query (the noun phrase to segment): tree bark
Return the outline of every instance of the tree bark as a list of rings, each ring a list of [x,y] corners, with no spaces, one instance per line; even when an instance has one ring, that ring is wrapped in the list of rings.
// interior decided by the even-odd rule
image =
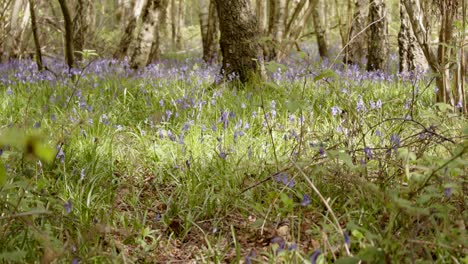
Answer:
[[[267,11],[266,0],[256,0],[256,14],[258,22],[258,31],[263,37],[267,32]]]
[[[124,26],[128,23],[125,22],[132,18],[133,16],[132,8],[135,4],[133,3],[136,1],[132,0],[118,0],[117,5],[117,10],[116,14],[117,22],[121,23],[123,27]]]
[[[238,75],[241,82],[247,82],[254,75],[259,73],[259,68],[256,60],[259,54],[259,46],[257,42],[258,30],[257,22],[250,5],[250,0],[233,0],[229,1],[221,0],[216,0],[217,9],[220,20],[220,28],[221,34],[220,43],[221,51],[223,56],[222,69],[223,73],[227,76],[234,74]]]
[[[136,45],[130,60],[130,64],[133,69],[138,69],[147,65],[150,61],[150,57],[152,49],[154,49],[153,44],[155,41],[156,34],[158,29],[157,24],[159,10],[160,4],[160,0],[148,0],[143,10],[142,17],[142,26],[136,41]]]
[[[59,3],[61,8],[64,19],[65,37],[64,42],[65,40],[65,58],[70,71],[74,64],[73,47],[73,30],[71,17],[69,11],[66,0],[58,0]]]
[[[171,0],[171,34],[172,46],[175,47],[177,35],[177,12],[178,10],[177,5],[177,1],[175,0]]]
[[[122,59],[129,54],[129,50],[135,37],[135,32],[137,28],[138,19],[141,14],[141,9],[145,6],[141,6],[142,1],[144,5],[145,0],[139,0],[133,1],[134,7],[133,5],[133,10],[124,31],[117,48],[114,53],[114,57],[118,59]]]
[[[322,23],[321,19],[320,4],[321,6],[320,0],[313,0],[315,1],[313,9],[313,14],[312,14],[317,41],[319,52],[320,57],[325,58],[329,57],[328,50],[328,46],[326,38],[326,31]]]
[[[455,104],[454,99],[451,93],[450,81],[449,61],[450,51],[447,45],[451,45],[453,29],[453,19],[456,13],[457,0],[443,0],[439,1],[439,6],[441,10],[441,24],[439,34],[439,42],[437,55],[430,46],[430,35],[424,21],[425,16],[421,8],[420,2],[417,0],[402,0],[408,13],[415,36],[422,49],[431,69],[437,74],[436,79],[436,85],[438,89],[437,94],[437,101],[446,103]]]
[[[400,22],[401,20],[400,30],[398,35],[399,57],[399,68],[400,72],[406,72],[418,70],[428,70],[428,64],[423,52],[417,41],[412,29],[410,20],[407,12],[403,2],[400,0]]]
[[[374,23],[369,27],[370,32],[369,43],[368,41],[369,49],[367,67],[368,71],[380,70],[384,70],[387,61],[389,44],[388,37],[388,30],[387,11],[386,7],[385,0],[373,0],[369,6],[369,19],[370,23]]]
[[[359,65],[361,68],[363,65],[363,58],[365,58],[367,54],[367,46],[365,29],[366,25],[367,9],[367,0],[355,0],[355,9],[352,22],[350,28],[348,36],[348,40],[346,44],[345,43],[344,60],[343,58],[344,63],[352,65],[353,64]]]
[[[219,51],[219,46],[218,42],[219,34],[219,25],[217,13],[216,8],[214,1],[206,0],[200,0],[200,11],[199,15],[200,21],[200,25],[202,34],[203,60],[208,63],[213,63]]]
[[[271,48],[271,55],[278,61],[281,57],[281,51],[282,49],[285,25],[284,24],[286,13],[286,4],[285,0],[272,0],[275,2],[273,6],[274,8],[274,13],[273,24],[271,28],[271,37],[273,41]]]
[[[178,6],[177,19],[177,27],[175,43],[176,43],[176,48],[177,50],[181,50],[183,49],[182,40],[182,30],[185,23],[184,21],[185,17],[185,7],[184,2],[183,0],[179,0]]]
[[[29,4],[31,16],[31,25],[35,46],[36,61],[39,72],[43,70],[42,57],[41,48],[39,40],[38,30],[36,18],[34,1],[33,0],[29,0]]]
[[[14,3],[11,17],[10,22],[10,33],[7,41],[6,42],[6,59],[19,58],[21,54],[21,44],[23,40],[25,28],[29,23],[30,19],[30,13],[29,2],[21,0],[16,0]],[[20,14],[21,10],[25,10],[24,15],[23,13],[22,21],[20,21]]]
[[[90,15],[89,13],[91,9],[88,0],[79,0],[76,2],[75,11],[76,9],[75,15],[73,19],[73,34],[74,32],[73,41],[74,51],[80,51],[75,56],[77,60],[82,60],[82,52],[85,46],[86,39],[88,35],[90,20]]]

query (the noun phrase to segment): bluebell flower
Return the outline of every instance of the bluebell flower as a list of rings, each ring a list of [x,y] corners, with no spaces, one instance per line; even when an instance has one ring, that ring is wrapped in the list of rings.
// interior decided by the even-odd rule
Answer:
[[[173,114],[171,110],[167,110],[165,111],[166,117],[165,121],[169,121],[172,115]]]
[[[291,251],[298,249],[297,248],[297,244],[295,243],[293,243],[289,245],[288,250]]]
[[[383,108],[382,107],[382,103],[381,99],[378,99],[377,103],[376,101],[376,107],[379,109]]]
[[[369,159],[373,159],[373,153],[371,148],[367,147],[365,147],[364,150],[364,152]]]
[[[222,152],[218,152],[220,153],[218,154],[221,159],[226,160],[227,156],[227,155],[224,151],[220,151]]]
[[[302,202],[301,201],[301,206],[306,206],[310,204],[311,202],[310,197],[306,194],[304,194]]]
[[[356,105],[356,111],[359,112],[366,112],[367,109],[366,108],[364,104],[364,102],[361,95],[360,97],[359,95],[359,99]]]
[[[337,106],[333,106],[331,109],[332,116],[335,116],[342,113],[342,110]]]
[[[221,114],[220,118],[219,118],[218,122],[222,122],[223,124],[223,129],[226,130],[228,125],[229,119],[228,121],[229,117],[229,113],[225,111],[224,110]]]
[[[81,171],[80,176],[80,180],[83,180],[85,177],[85,170],[84,167]]]
[[[154,220],[155,222],[159,222],[161,219],[161,214],[160,213],[156,213]]]
[[[326,157],[326,153],[323,147],[320,147],[319,150],[319,152],[322,157]]]
[[[392,134],[390,138],[390,142],[395,149],[399,147],[401,143],[400,138],[398,134]]]
[[[343,231],[344,239],[345,243],[349,246],[348,247],[350,246],[350,240],[349,233],[345,230]]]
[[[317,260],[321,253],[321,251],[322,250],[318,249],[317,250],[316,249],[310,257],[310,260],[311,264],[316,264]]]
[[[444,195],[447,197],[445,198],[449,198],[451,197],[453,192],[453,188],[447,187],[449,188],[445,188],[444,193]]]
[[[62,146],[59,145],[57,148],[58,148],[58,152],[56,156],[58,160],[59,158],[60,160],[60,162],[63,163],[65,162],[65,154],[63,150]]]
[[[71,213],[73,207],[72,202],[72,200],[70,199],[65,203],[64,204],[64,210],[65,208],[67,214]]]

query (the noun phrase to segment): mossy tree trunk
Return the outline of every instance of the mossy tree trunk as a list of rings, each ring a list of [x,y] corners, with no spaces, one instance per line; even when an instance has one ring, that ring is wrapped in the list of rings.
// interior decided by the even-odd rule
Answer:
[[[221,34],[220,41],[220,45],[223,58],[222,67],[223,73],[227,76],[234,74],[238,75],[241,82],[246,82],[254,75],[259,73],[259,67],[257,60],[259,53],[259,46],[257,42],[258,32],[257,22],[250,5],[250,0],[233,0],[229,1],[221,0],[216,0],[217,9],[220,20],[220,28]]]

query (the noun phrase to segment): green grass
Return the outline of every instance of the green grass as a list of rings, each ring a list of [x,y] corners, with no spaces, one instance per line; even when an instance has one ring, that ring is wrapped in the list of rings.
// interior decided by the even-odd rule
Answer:
[[[6,179],[0,186],[0,262],[69,262],[74,259],[87,263],[185,262],[212,263],[245,261],[246,255],[255,263],[305,263],[316,249],[322,250],[317,263],[325,263],[340,259],[344,263],[357,263],[358,258],[370,263],[402,263],[411,262],[466,263],[466,176],[467,120],[441,105],[434,105],[433,89],[425,79],[414,83],[399,81],[357,81],[337,76],[313,81],[313,75],[299,81],[265,82],[212,86],[213,79],[201,79],[195,74],[186,80],[139,78],[109,76],[102,80],[89,74],[75,83],[56,85],[43,83],[0,85],[0,113],[2,154],[0,161],[6,165]],[[411,97],[415,86],[420,92],[407,110],[404,106]],[[333,116],[331,109],[335,105],[346,112]],[[54,156],[58,148],[64,152],[64,162]],[[382,108],[371,109],[370,102],[382,101]],[[362,99],[367,111],[358,111],[357,104]],[[349,244],[345,247],[344,230],[349,236]],[[23,140],[15,143],[15,137],[23,133]],[[68,213],[65,207],[69,200],[73,206]],[[170,119],[165,119],[167,109],[172,112]],[[168,139],[169,130],[175,137],[174,141]],[[304,195],[310,196],[310,203],[303,201]],[[7,132],[16,129],[13,135]]]

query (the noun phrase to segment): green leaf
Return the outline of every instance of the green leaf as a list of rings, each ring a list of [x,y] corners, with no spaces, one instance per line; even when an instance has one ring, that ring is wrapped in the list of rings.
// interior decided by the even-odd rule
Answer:
[[[56,154],[56,150],[45,144],[40,142],[36,142],[36,146],[34,148],[34,152],[33,154],[40,159],[48,163],[52,162],[54,159]]]
[[[265,68],[268,72],[273,73],[277,71],[279,69],[281,69],[282,72],[286,71],[288,69],[285,65],[272,61],[265,63]]]
[[[294,113],[298,110],[302,108],[305,104],[306,105],[304,100],[291,100],[286,103],[286,107],[289,112]]]
[[[384,258],[384,254],[382,250],[383,249],[372,247],[362,249],[359,253],[358,256],[361,260],[361,261],[365,261],[367,263],[385,263]]]
[[[356,264],[360,262],[359,258],[353,257],[344,257],[339,259],[334,263],[339,264]]]
[[[26,256],[27,252],[22,250],[16,250],[18,251],[8,252],[1,252],[0,255],[0,260],[6,262],[22,262]]]
[[[448,111],[449,110],[453,110],[453,108],[450,104],[442,103],[436,103],[435,105],[439,110],[439,111],[444,113]]]
[[[313,78],[314,82],[316,82],[325,78],[338,78],[338,76],[333,70],[327,69],[328,70],[324,70],[318,74],[318,75]]]

